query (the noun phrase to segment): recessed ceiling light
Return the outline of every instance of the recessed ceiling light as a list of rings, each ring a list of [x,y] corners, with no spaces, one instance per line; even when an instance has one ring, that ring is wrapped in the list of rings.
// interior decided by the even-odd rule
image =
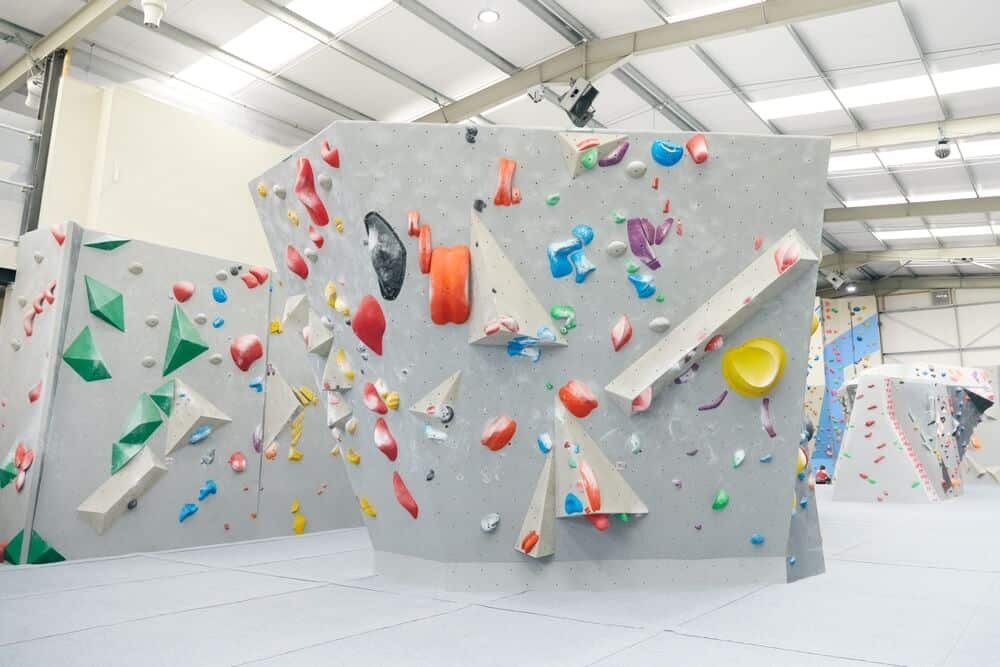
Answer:
[[[492,9],[487,8],[480,11],[477,17],[479,22],[489,24],[497,22],[499,20],[500,16],[498,12]]]
[[[880,240],[897,240],[920,239],[927,239],[931,238],[930,231],[925,228],[919,228],[915,229],[891,230],[876,230],[872,232],[874,236]]]

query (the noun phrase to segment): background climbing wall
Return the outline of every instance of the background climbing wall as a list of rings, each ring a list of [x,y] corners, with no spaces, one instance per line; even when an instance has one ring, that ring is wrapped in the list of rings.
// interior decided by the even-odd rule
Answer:
[[[841,458],[835,478],[834,499],[888,502],[936,502],[961,495],[963,486],[960,464],[973,433],[983,414],[996,399],[986,371],[979,369],[923,365],[886,364],[864,373],[845,388],[853,397],[849,423],[841,448]]]
[[[805,418],[813,424],[814,428],[819,424],[822,413],[823,402],[826,395],[825,385],[826,379],[824,356],[822,316],[822,307],[821,300],[817,297],[814,308],[814,329],[810,337],[808,355],[805,406]]]
[[[838,391],[845,381],[845,368],[851,368],[854,373],[879,365],[882,361],[876,297],[863,296],[834,299],[822,299],[822,325],[824,340],[824,358],[826,378],[826,398],[823,402],[816,434],[812,463],[814,469],[823,463],[830,473],[834,472],[847,418],[838,397]]]
[[[344,347],[358,376],[345,395],[353,407],[356,430],[344,432],[343,448],[354,448],[362,460],[346,466],[353,488],[375,510],[365,518],[376,550],[458,563],[495,563],[491,573],[538,573],[557,563],[619,559],[746,559],[784,570],[804,393],[815,270],[805,271],[724,340],[727,349],[755,336],[773,336],[783,344],[788,357],[782,379],[768,395],[777,436],[770,438],[761,427],[761,400],[730,393],[716,410],[697,410],[725,390],[716,351],[677,384],[660,391],[648,411],[630,418],[601,389],[665,335],[648,326],[660,316],[678,325],[758,257],[774,272],[773,247],[791,229],[801,233],[810,247],[818,247],[827,141],[816,139],[709,135],[709,160],[697,166],[689,157],[667,169],[649,157],[653,139],[684,143],[689,136],[629,134],[630,149],[618,165],[585,169],[574,179],[558,131],[492,127],[468,131],[462,126],[404,125],[337,122],[249,187],[283,275],[293,288],[304,287],[314,310],[333,319],[334,348]],[[582,519],[556,520],[554,563],[533,562],[513,549],[545,459],[535,441],[543,433],[556,434],[557,391],[571,379],[581,380],[600,403],[580,424],[649,509],[649,516],[613,522],[603,534]],[[486,337],[469,324],[433,325],[428,310],[429,280],[420,270],[418,240],[408,235],[408,211],[415,210],[430,229],[434,250],[470,244],[470,218],[475,206],[487,232],[514,266],[515,277],[475,257],[485,249],[472,244],[472,322],[488,302],[531,301],[519,280],[523,279],[543,307],[572,306],[576,321],[545,319],[554,332],[565,326],[567,347],[542,347],[539,361],[509,354],[505,345],[471,345],[470,338]],[[675,224],[655,250],[662,267],[637,270],[638,257],[613,255],[627,241],[625,219],[637,216],[661,221],[667,208]],[[550,243],[573,240],[573,227],[588,224],[595,234],[578,264],[597,266],[583,281],[553,277],[545,250]],[[376,218],[369,236],[364,222],[371,211],[385,219],[406,250],[405,275],[397,298],[383,298],[367,244],[391,267],[400,250]],[[455,372],[461,371],[451,422],[421,418],[405,410]],[[358,341],[357,308],[367,294],[379,305],[387,322],[381,355]],[[379,416],[364,406],[362,385],[378,380],[401,396],[401,408]],[[488,420],[502,414],[517,421],[512,443],[496,452],[479,444]],[[494,193],[503,156],[517,161],[510,206],[495,205]],[[374,444],[375,420],[383,419],[398,443],[399,457],[390,461]],[[735,567],[695,573],[690,563],[655,577],[722,578],[739,575]],[[611,344],[612,327],[624,313],[632,320],[632,338],[616,353]],[[398,473],[420,510],[415,519],[394,496],[393,473]],[[346,317],[329,306],[325,289],[330,281],[351,313]],[[313,174],[302,178],[304,198],[296,196],[297,159],[308,158]],[[629,270],[651,281],[649,298],[640,298]],[[495,512],[500,518],[496,531],[482,532],[480,520]],[[602,574],[605,586],[629,580],[629,571]],[[711,509],[720,488],[732,498],[726,509]],[[745,464],[733,466],[736,451],[745,449]],[[320,144],[326,140],[340,152],[337,158]],[[537,321],[519,331],[534,336]]]
[[[341,467],[329,454],[329,436],[318,406],[302,406],[301,460],[291,462],[284,452],[270,460],[254,449],[253,434],[262,419],[264,403],[263,382],[270,296],[283,300],[283,289],[272,279],[252,289],[240,279],[250,268],[234,262],[101,235],[70,224],[67,245],[75,244],[65,283],[72,286],[72,293],[56,291],[64,311],[63,342],[52,358],[86,356],[70,351],[85,328],[90,334],[89,358],[99,358],[106,373],[77,372],[66,359],[59,362],[33,529],[67,557],[85,557],[292,534],[291,501],[298,499],[308,509],[306,531],[357,525],[357,512]],[[115,475],[127,478],[152,457],[167,470],[143,493],[130,490],[125,497],[136,504],[108,522],[102,535],[76,508],[111,478],[113,443],[126,440],[130,417],[142,393],[165,396],[159,406],[148,403],[143,418],[154,430],[126,449],[134,455]],[[299,339],[275,337],[270,359],[296,381],[316,393]],[[261,341],[261,355],[243,372],[229,351],[234,339],[251,333]],[[174,369],[164,374],[171,333],[181,333]],[[207,422],[212,432],[201,431],[195,417],[218,410],[231,422]],[[21,248],[54,244],[48,231],[26,235]],[[35,290],[30,270],[18,275],[18,289]],[[172,326],[177,309],[194,333]],[[186,502],[199,508],[181,523],[179,513]],[[229,462],[237,452],[247,459],[240,473]],[[215,493],[197,499],[208,480],[214,481]],[[17,522],[18,513],[3,506],[3,520]],[[194,289],[190,296],[172,286],[186,282]],[[116,294],[121,296],[122,318],[117,318]],[[24,383],[20,372],[4,380]],[[29,269],[34,262],[18,260]],[[176,380],[168,391],[160,387]]]

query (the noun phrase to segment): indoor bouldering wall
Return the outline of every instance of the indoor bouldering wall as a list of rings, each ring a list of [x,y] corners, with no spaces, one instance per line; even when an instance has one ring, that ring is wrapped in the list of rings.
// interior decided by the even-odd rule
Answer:
[[[0,491],[4,534],[9,536],[26,523],[67,559],[235,541],[358,525],[356,506],[340,464],[330,455],[330,438],[301,338],[274,336],[268,346],[271,302],[284,299],[284,290],[267,269],[97,233],[69,223],[63,230],[34,232],[22,238],[22,253],[15,293],[33,299],[41,284],[31,278],[49,260],[57,268],[59,252],[66,254],[52,303],[34,317],[37,324],[53,319],[51,398],[39,413],[45,425],[40,431],[20,432],[31,424],[9,398],[4,423],[24,425],[16,434],[4,434],[3,447],[22,441],[38,450],[29,480],[37,473],[33,516],[12,506],[12,501],[27,501],[27,492]],[[264,442],[265,387],[277,396],[283,388],[296,404],[287,422]],[[3,395],[15,399],[33,375],[28,372],[47,356],[24,344],[12,357],[26,367],[3,378]],[[266,381],[269,363],[289,380],[284,387]],[[288,429],[295,428],[298,456],[288,455]],[[4,320],[4,340],[9,342],[19,333]],[[37,264],[30,259],[36,247],[49,257]],[[65,235],[62,247],[54,240]]]
[[[707,585],[724,581],[778,581],[823,571],[818,529],[793,531],[793,522],[815,522],[815,512],[794,511],[811,491],[799,451],[828,140],[728,135],[665,135],[509,128],[337,122],[249,185],[281,274],[293,291],[304,290],[314,317],[328,321],[331,338],[323,374],[333,435],[372,539],[381,573],[453,587]],[[789,549],[813,549],[801,562]]]

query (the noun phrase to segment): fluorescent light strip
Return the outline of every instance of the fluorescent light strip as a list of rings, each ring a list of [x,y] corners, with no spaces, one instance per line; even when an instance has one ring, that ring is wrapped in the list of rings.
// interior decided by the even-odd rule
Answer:
[[[876,238],[883,241],[919,239],[931,239],[931,233],[925,228],[918,229],[873,231],[872,233]]]
[[[762,4],[763,0],[734,0],[729,2],[714,5],[710,8],[702,10],[703,9],[669,15],[665,20],[669,23],[676,23],[702,17],[745,7]]]
[[[945,200],[971,199],[976,197],[975,191],[969,190],[967,191],[958,191],[939,193],[911,194],[909,196],[910,203]]]
[[[832,154],[829,159],[828,172],[833,173],[871,169],[882,169],[882,164],[876,156],[870,152],[866,152],[855,154]]]
[[[863,199],[845,200],[844,202],[846,207],[858,207],[882,205],[901,204],[906,203],[906,199],[901,196],[890,196],[887,197]]]
[[[932,227],[931,231],[935,237],[943,238],[952,237],[993,236],[993,230],[991,226],[987,225],[979,225],[977,226],[943,227]]]

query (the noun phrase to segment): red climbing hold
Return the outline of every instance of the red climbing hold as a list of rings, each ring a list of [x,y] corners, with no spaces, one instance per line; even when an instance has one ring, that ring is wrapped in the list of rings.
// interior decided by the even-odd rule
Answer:
[[[310,227],[309,234],[310,239],[313,244],[318,248],[322,248],[325,242],[325,238],[321,234]]]
[[[33,403],[37,401],[40,397],[42,386],[42,381],[40,380],[33,388],[28,391],[28,397],[29,403]]]
[[[599,486],[596,478],[591,468],[585,459],[580,459],[578,465],[578,469],[580,473],[581,481],[589,503],[591,512],[595,512],[601,509],[601,495]]]
[[[193,294],[195,290],[195,286],[193,283],[185,281],[180,281],[173,284],[172,289],[173,294],[176,300],[182,303],[187,301]]]
[[[419,211],[413,210],[409,210],[407,213],[407,227],[409,236],[418,236],[420,224],[420,216]]]
[[[339,148],[332,148],[327,140],[324,140],[321,144],[321,155],[324,161],[333,168],[340,168],[340,163]]]
[[[509,444],[515,433],[517,425],[516,421],[507,415],[499,415],[489,420],[485,426],[481,436],[481,444],[493,451],[497,451]]]
[[[631,339],[633,331],[631,323],[627,315],[623,314],[612,328],[611,335],[612,346],[615,351],[619,351]]]
[[[558,394],[560,399],[566,408],[574,415],[579,418],[586,418],[598,405],[598,400],[596,396],[583,381],[572,379],[560,388]]]
[[[426,224],[419,225],[418,238],[419,262],[421,273],[426,274],[430,273],[431,269],[432,244],[431,237],[431,230],[430,226]]]
[[[469,283],[470,251],[468,246],[461,245],[447,247],[439,246],[432,251],[430,268],[429,308],[432,321],[439,325],[450,323],[460,324],[466,322],[470,314]]]
[[[370,410],[379,414],[386,414],[388,409],[374,384],[370,382],[366,382],[363,387],[363,401],[365,406]]]
[[[648,386],[634,398],[631,404],[631,411],[633,414],[648,410],[652,402],[652,387]]]
[[[240,370],[247,372],[254,362],[262,357],[264,352],[262,343],[259,337],[254,334],[245,334],[234,339],[230,346],[230,350],[233,361]]]
[[[258,287],[260,283],[256,277],[250,273],[246,273],[241,275],[241,279],[248,288],[252,289]]]
[[[530,530],[524,537],[521,542],[521,550],[528,555],[537,544],[539,540],[539,534],[534,530]]]
[[[670,209],[670,198],[666,199],[662,209],[663,214],[669,213]]]
[[[784,243],[776,249],[773,255],[776,266],[779,274],[783,273],[798,261],[800,256],[800,250],[799,245],[795,240],[791,240]]]
[[[313,223],[320,227],[329,224],[329,217],[325,207],[315,190],[314,178],[311,164],[307,158],[301,156],[298,161],[298,171],[294,190],[299,200],[307,210]]]
[[[269,276],[269,270],[263,267],[257,266],[250,266],[249,273],[254,276],[257,280],[259,284],[263,284],[268,280]]]
[[[610,524],[609,518],[607,514],[586,514],[585,516],[597,530],[603,532],[607,530]]]
[[[374,431],[374,441],[377,448],[391,461],[395,461],[398,455],[398,448],[396,440],[392,434],[386,422],[383,418],[379,417],[375,422]]]
[[[508,206],[519,203],[521,199],[519,189],[513,186],[513,179],[517,164],[517,161],[507,158],[501,158],[499,162],[497,188],[493,200],[495,205],[502,206]]]
[[[699,133],[691,137],[686,144],[686,148],[693,161],[697,164],[701,164],[708,159],[708,153],[707,140],[703,134]]]
[[[61,225],[52,225],[50,229],[52,235],[58,245],[62,246],[66,238],[66,234]]]
[[[393,472],[393,486],[396,498],[400,505],[415,519],[418,517],[419,507],[398,472]]]
[[[309,274],[309,268],[305,260],[299,252],[293,245],[289,244],[286,249],[286,265],[292,272],[305,280]]]
[[[376,299],[370,295],[365,295],[359,304],[351,323],[352,329],[359,339],[363,343],[374,352],[381,356],[383,347],[383,337],[386,327],[386,321],[381,307]]]

